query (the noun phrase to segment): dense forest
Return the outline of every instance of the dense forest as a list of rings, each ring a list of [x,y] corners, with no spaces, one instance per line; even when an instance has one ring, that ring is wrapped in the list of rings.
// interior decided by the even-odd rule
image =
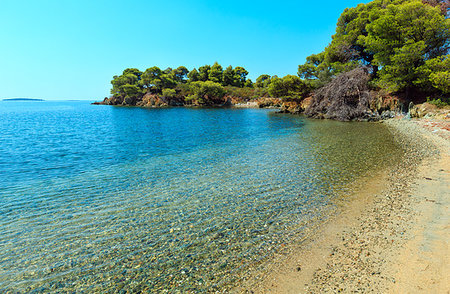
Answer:
[[[282,78],[265,74],[259,76],[254,82],[247,78],[248,71],[241,66],[223,68],[218,62],[189,70],[185,67],[161,69],[155,66],[149,68],[142,72],[134,68],[125,69],[121,76],[113,76],[111,98],[105,98],[104,104],[152,106],[169,105],[229,105],[234,97],[240,101],[247,101],[266,97],[281,98],[282,101],[300,103],[307,97],[311,97],[305,113],[311,116],[348,120],[366,116],[376,116],[382,109],[398,107],[399,103],[390,103],[388,108],[386,101],[396,100],[405,103],[410,101],[422,102],[428,99],[439,99],[445,103],[449,103],[450,85],[450,37],[449,0],[374,0],[374,1],[344,10],[337,22],[336,32],[328,46],[321,52],[307,57],[305,63],[298,66],[298,75],[288,75]]]

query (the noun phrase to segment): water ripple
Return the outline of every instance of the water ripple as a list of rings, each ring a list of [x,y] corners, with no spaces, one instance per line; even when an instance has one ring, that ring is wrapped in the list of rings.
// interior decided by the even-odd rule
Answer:
[[[0,102],[0,171],[0,291],[31,292],[103,292],[129,290],[201,292],[228,289],[256,265],[268,259],[285,243],[301,239],[303,230],[333,211],[330,201],[338,194],[346,193],[354,180],[371,170],[398,160],[402,152],[382,125],[312,121],[290,115],[277,115],[265,110],[197,109],[145,109],[90,106],[80,102],[48,102],[37,104]]]

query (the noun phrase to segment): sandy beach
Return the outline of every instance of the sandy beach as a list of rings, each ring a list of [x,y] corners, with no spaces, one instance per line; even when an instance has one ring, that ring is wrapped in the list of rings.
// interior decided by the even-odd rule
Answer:
[[[237,292],[261,293],[450,293],[450,255],[448,243],[450,239],[449,203],[450,189],[450,134],[448,121],[437,121],[393,119],[382,122],[390,128],[399,144],[403,145],[408,155],[399,166],[362,180],[355,193],[337,201],[340,212],[300,244],[293,245],[289,254],[280,255],[278,259]]]

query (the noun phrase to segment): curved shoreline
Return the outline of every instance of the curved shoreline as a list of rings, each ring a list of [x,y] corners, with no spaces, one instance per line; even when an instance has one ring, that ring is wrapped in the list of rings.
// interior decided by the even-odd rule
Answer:
[[[368,179],[350,199],[345,199],[340,214],[333,218],[301,244],[294,244],[294,249],[291,254],[281,257],[271,265],[259,276],[238,288],[236,292],[273,293],[337,293],[342,292],[409,293],[413,292],[442,293],[449,291],[450,259],[448,243],[450,236],[448,231],[449,223],[448,198],[449,185],[450,147],[449,132],[444,128],[425,129],[428,121],[420,120],[401,120],[395,119],[382,122],[389,127],[396,139],[408,152],[406,158],[387,175],[379,174]]]

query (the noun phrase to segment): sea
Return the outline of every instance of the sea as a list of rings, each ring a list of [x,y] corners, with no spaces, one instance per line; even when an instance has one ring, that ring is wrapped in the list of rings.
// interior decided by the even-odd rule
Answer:
[[[151,109],[94,105],[87,101],[0,101],[0,293],[139,293],[193,293],[230,291],[270,261],[288,244],[301,243],[307,231],[340,212],[335,201],[350,195],[354,184],[400,160],[403,153],[389,129],[382,124],[312,120],[298,115],[280,114],[272,109],[196,108],[167,108]]]

